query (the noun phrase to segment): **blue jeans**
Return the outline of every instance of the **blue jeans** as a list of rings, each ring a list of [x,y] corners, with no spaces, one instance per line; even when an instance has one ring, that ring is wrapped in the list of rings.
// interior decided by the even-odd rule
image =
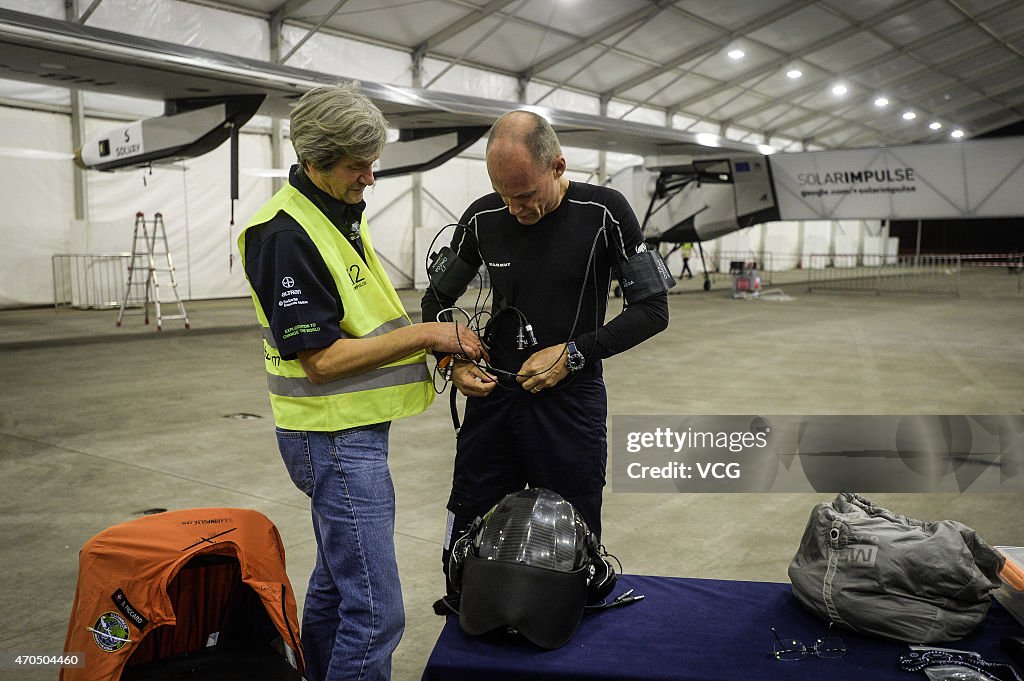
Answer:
[[[394,544],[395,492],[387,462],[389,423],[335,432],[276,431],[282,457],[294,484],[311,498],[312,522],[317,544],[317,561],[309,582],[303,611],[301,640],[308,681],[382,681],[390,678],[392,655],[404,631],[405,618]]]

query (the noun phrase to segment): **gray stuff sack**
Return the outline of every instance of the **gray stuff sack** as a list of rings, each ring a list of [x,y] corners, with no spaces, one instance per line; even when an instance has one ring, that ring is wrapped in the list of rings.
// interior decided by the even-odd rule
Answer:
[[[953,520],[930,522],[909,518],[877,506],[855,493],[843,492],[832,502],[815,505],[788,572],[795,597],[808,611],[853,631],[913,643],[931,643],[958,640],[972,631],[985,617],[990,604],[990,592],[1002,584],[998,574],[1006,559],[981,539],[973,529]]]

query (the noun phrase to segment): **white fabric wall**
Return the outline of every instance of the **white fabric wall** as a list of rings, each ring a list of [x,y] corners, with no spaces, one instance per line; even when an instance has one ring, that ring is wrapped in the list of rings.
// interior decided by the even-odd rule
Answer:
[[[66,14],[64,7],[64,0],[4,0],[0,3],[0,7],[7,9],[44,16],[56,19],[64,19]]]
[[[135,214],[140,211],[150,220],[159,212],[163,217],[181,296],[191,299],[244,295],[247,291],[240,266],[236,238],[247,218],[257,210],[271,193],[270,179],[239,175],[239,198],[235,206],[235,225],[231,225],[230,174],[230,148],[226,143],[207,155],[169,166],[156,166],[151,170],[129,170],[110,173],[91,172],[87,174],[88,181],[90,238],[87,253],[131,250]],[[270,145],[267,136],[242,133],[239,140],[240,167],[270,167]],[[87,129],[97,133],[112,122],[90,120]]]
[[[381,179],[363,195],[367,205],[366,216],[370,226],[374,246],[395,286],[400,288],[406,286],[411,286],[413,274],[414,240],[411,194],[412,179],[408,176]]]
[[[0,218],[0,235],[6,247],[0,254],[0,308],[53,303],[50,261],[52,254],[74,252],[119,252],[129,250],[135,213],[163,213],[181,292],[187,299],[244,295],[246,290],[234,240],[246,220],[272,193],[272,180],[242,173],[233,227],[229,199],[228,144],[202,157],[148,172],[88,173],[87,220],[74,221],[71,163],[64,161],[29,161],[0,156],[5,210]],[[416,270],[423,267],[414,239],[415,228],[438,230],[461,214],[473,199],[491,190],[482,158],[484,145],[480,142],[440,168],[422,174],[421,224],[413,225],[413,178],[385,178],[365,195],[375,243],[397,285],[409,285]],[[89,20],[89,25],[262,60],[269,59],[269,26],[264,19],[177,0],[103,0]],[[67,89],[0,80],[0,101],[19,106],[0,106],[0,146],[71,152],[70,97]],[[286,63],[331,74],[403,86],[414,84],[409,53],[320,33],[306,42]],[[780,223],[741,232],[705,246],[709,252],[766,249],[784,254],[774,267],[813,251],[836,252],[865,244],[852,224],[850,239],[844,230],[794,225]],[[419,83],[424,87],[511,102],[519,96],[515,78],[426,58]],[[95,132],[112,123],[160,115],[162,102],[84,92],[87,130]],[[593,114],[599,113],[598,98],[530,81],[525,92],[525,103]],[[241,169],[271,167],[269,120],[256,118],[245,127],[240,139]],[[565,148],[573,181],[594,181],[601,157],[593,150]],[[64,19],[64,0],[0,0],[0,7]],[[608,115],[659,125],[665,122],[661,111],[611,101]],[[636,155],[606,154],[605,163],[609,174],[639,163]],[[719,133],[717,126],[675,115],[672,125],[696,132]],[[288,52],[307,31],[285,25],[282,52]],[[288,143],[282,151],[288,166],[295,158]],[[642,214],[646,201],[634,208]]]
[[[0,252],[0,307],[45,304],[53,301],[51,269],[51,255],[66,252],[69,235],[68,226],[74,212],[72,193],[72,169],[70,161],[31,160],[0,157],[0,167],[3,180],[0,184],[0,240],[4,245]],[[67,115],[4,108],[0,117],[0,147],[26,147],[51,151],[66,152],[72,147]]]
[[[787,271],[796,268],[799,263],[801,226],[798,222],[790,221],[769,222],[763,226],[765,251],[772,253],[771,259],[767,259],[763,267],[772,271]]]
[[[269,58],[269,24],[260,19],[235,13],[229,13],[201,5],[170,0],[103,0],[89,19],[88,25],[194,47],[212,50],[234,55],[265,60]],[[80,0],[80,12],[89,4]]]
[[[150,220],[157,211],[163,214],[181,296],[192,299],[243,295],[247,292],[234,240],[250,215],[272,194],[271,179],[240,175],[240,199],[235,205],[235,225],[231,225],[229,144],[225,144],[207,155],[171,166],[158,166],[149,171],[88,172],[87,220],[74,221],[72,165],[67,161],[34,161],[0,156],[0,169],[5,179],[0,192],[6,209],[0,217],[0,235],[7,246],[0,254],[0,307],[52,304],[51,256],[60,253],[105,253],[130,251],[135,214],[141,210]],[[260,19],[169,0],[104,0],[89,20],[90,25],[253,58],[268,59],[269,27]],[[70,115],[0,106],[0,146],[72,152]],[[94,134],[128,119],[160,115],[164,103],[88,92],[84,94],[86,135]],[[59,107],[70,106],[69,90],[0,80],[0,98]],[[270,136],[252,132],[249,125],[240,136],[240,167],[270,168]],[[65,15],[63,0],[0,0],[1,7],[62,19]],[[117,121],[101,117],[116,114]]]
[[[813,268],[817,269],[824,268],[828,263],[828,259],[821,257],[832,252],[832,238],[833,226],[831,222],[813,221],[802,222],[803,228],[803,240],[801,258],[801,267],[805,269]]]

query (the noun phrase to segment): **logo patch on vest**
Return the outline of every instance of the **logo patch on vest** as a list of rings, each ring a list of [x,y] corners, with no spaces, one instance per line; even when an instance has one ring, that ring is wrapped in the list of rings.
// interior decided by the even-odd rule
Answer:
[[[357,289],[361,288],[367,284],[366,278],[362,276],[360,268],[358,264],[353,264],[348,269],[348,273],[353,285],[353,289]]]
[[[108,611],[100,616],[91,629],[96,645],[102,650],[109,653],[118,651],[130,642],[128,623],[118,614],[112,611]]]

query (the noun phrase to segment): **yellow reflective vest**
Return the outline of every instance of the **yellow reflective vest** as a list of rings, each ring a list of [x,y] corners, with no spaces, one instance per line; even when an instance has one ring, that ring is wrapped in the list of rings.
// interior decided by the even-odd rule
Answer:
[[[423,412],[435,396],[427,367],[425,350],[421,350],[392,363],[356,376],[340,378],[322,385],[316,385],[309,381],[298,359],[286,360],[280,356],[261,302],[250,282],[250,290],[263,335],[264,355],[275,425],[288,430],[335,431],[389,421]],[[238,237],[238,247],[245,263],[245,231],[270,220],[281,210],[292,216],[310,237],[327,265],[343,302],[344,317],[340,322],[341,338],[364,338],[382,334],[412,323],[374,251],[364,215],[360,228],[365,254],[365,262],[349,242],[320,210],[294,186],[287,184],[256,213]],[[289,329],[301,334],[302,328]]]

